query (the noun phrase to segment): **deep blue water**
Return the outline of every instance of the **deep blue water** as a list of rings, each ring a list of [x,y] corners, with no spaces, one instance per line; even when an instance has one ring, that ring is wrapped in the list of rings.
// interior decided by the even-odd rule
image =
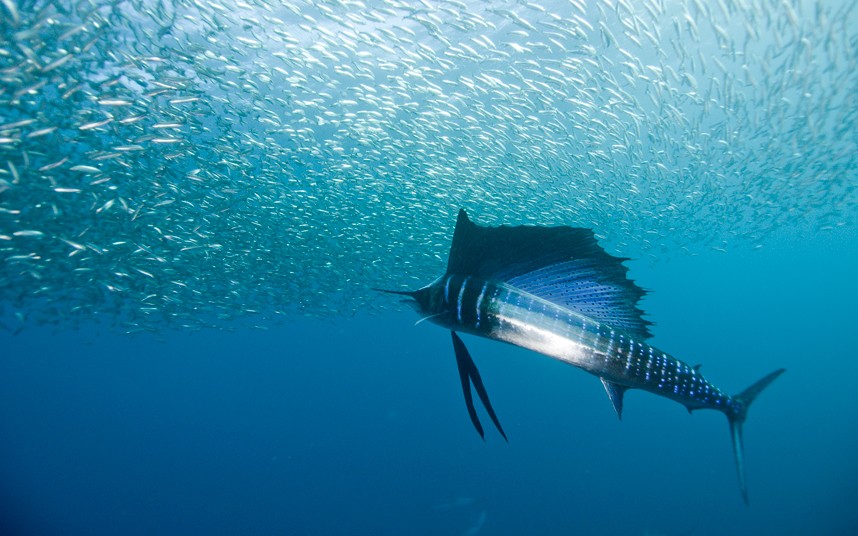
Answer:
[[[789,369],[754,404],[744,431],[750,507],[741,502],[724,416],[703,410],[690,417],[682,406],[643,392],[629,392],[623,422],[618,422],[598,380],[584,372],[523,350],[471,337],[466,338],[509,438],[509,445],[489,426],[483,443],[472,428],[465,411],[448,334],[406,311],[323,321],[299,320],[267,330],[178,332],[130,337],[99,330],[29,327],[0,341],[0,533],[85,535],[146,534],[416,534],[481,534],[848,535],[858,533],[858,390],[858,349],[855,229],[845,229],[799,239],[784,231],[762,250],[679,258],[658,263],[631,262],[631,276],[651,291],[643,306],[656,323],[654,344],[691,363],[701,363],[708,379],[735,393],[778,366]]]
[[[438,1],[288,0],[284,1],[0,0],[0,535],[269,534],[324,535],[858,535],[858,313],[858,188],[858,18],[855,0]],[[573,225],[593,228],[607,252],[632,258],[630,276],[650,292],[641,305],[655,324],[653,344],[694,366],[725,391],[735,394],[777,368],[789,369],[752,405],[744,434],[750,507],[741,500],[725,418],[640,392],[628,393],[621,423],[595,376],[502,343],[466,338],[510,442],[503,441],[483,414],[487,440],[481,441],[467,417],[449,335],[370,287],[410,289],[441,274],[459,207],[484,225]]]

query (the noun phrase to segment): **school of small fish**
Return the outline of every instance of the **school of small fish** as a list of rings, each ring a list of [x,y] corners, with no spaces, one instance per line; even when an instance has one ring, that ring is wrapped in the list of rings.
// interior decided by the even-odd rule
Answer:
[[[20,323],[55,323],[68,328],[96,320],[128,332],[225,326],[240,318],[259,325],[297,315],[323,317],[390,306],[369,287],[417,288],[443,269],[455,214],[464,206],[483,224],[562,224],[591,227],[612,253],[653,259],[711,249],[761,247],[770,233],[786,226],[804,226],[814,232],[855,223],[858,201],[858,0],[549,0],[216,0],[0,0],[0,316],[7,331]]]

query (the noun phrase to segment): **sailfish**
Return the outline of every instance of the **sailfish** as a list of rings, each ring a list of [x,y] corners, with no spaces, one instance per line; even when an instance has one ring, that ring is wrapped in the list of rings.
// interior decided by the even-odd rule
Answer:
[[[458,333],[466,333],[516,345],[580,368],[600,378],[618,418],[622,418],[624,392],[638,388],[678,402],[689,410],[710,409],[722,412],[728,420],[740,489],[746,505],[748,500],[743,457],[743,426],[751,403],[784,369],[775,370],[740,393],[731,396],[702,376],[698,365],[692,366],[645,342],[651,337],[650,324],[637,304],[646,292],[627,277],[626,258],[611,256],[598,243],[592,230],[586,228],[529,226],[481,226],[471,222],[464,209],[459,210],[445,273],[431,284],[414,291],[375,290],[401,295],[425,319],[450,330],[467,411],[476,430],[484,439],[484,432],[475,410],[471,384],[498,432],[508,441],[472,357]]]

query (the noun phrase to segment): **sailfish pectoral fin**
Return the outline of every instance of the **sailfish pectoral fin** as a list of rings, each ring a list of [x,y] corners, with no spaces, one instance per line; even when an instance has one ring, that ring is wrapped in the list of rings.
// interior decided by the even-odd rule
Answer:
[[[504,439],[508,442],[507,437],[501,426],[492,406],[478,370],[462,340],[455,332],[451,331],[456,360],[464,396],[470,418],[479,435],[484,439],[484,432],[476,413],[470,388],[472,384],[492,421]]]

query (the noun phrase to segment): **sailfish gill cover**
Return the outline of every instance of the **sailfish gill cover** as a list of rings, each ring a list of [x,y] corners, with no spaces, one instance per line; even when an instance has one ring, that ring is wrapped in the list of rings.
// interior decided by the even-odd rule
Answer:
[[[324,534],[392,533],[853,534],[858,526],[854,511],[858,408],[852,385],[837,383],[855,375],[855,227],[858,204],[858,5],[850,0],[550,0],[542,3],[513,0],[162,0],[0,0],[0,460],[0,533],[284,532]],[[612,256],[628,258],[629,276],[651,292],[641,301],[658,344],[735,391],[768,370],[783,366],[792,372],[758,403],[746,439],[755,502],[748,511],[737,505],[721,422],[711,434],[705,416],[683,421],[657,402],[642,402],[618,424],[583,375],[522,352],[469,343],[510,435],[510,446],[484,445],[467,433],[445,335],[411,325],[402,305],[370,288],[418,288],[442,272],[460,206],[487,225],[563,225],[589,229]],[[823,455],[801,439],[810,429],[827,449]],[[684,481],[689,470],[727,474]],[[125,455],[145,460],[138,475]]]

